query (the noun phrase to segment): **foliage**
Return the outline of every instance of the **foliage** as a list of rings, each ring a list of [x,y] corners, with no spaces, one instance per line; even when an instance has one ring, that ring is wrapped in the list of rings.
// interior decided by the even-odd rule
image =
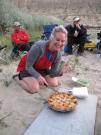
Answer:
[[[96,12],[99,14],[101,14],[101,4],[99,3],[96,7]]]
[[[12,47],[11,46],[10,33],[6,33],[8,34],[0,34],[0,43],[1,41],[0,45],[4,45],[2,46],[7,45],[8,48]]]
[[[16,7],[12,4],[10,4],[12,3],[8,1],[10,0],[0,0],[0,22],[1,32],[9,31],[6,29],[8,29],[13,26],[14,21],[18,21],[21,22],[22,25],[26,28],[30,30],[37,29],[35,28],[40,29],[41,29],[44,24],[59,23],[61,23],[61,21],[55,18],[44,16],[33,16],[24,11],[23,11]]]
[[[79,63],[79,57],[76,56],[74,59],[70,59],[67,63],[69,63],[69,65],[70,65],[72,70],[75,70],[76,67]]]
[[[41,31],[39,30],[32,30],[34,31],[29,31],[30,39],[30,41],[37,41],[41,39]]]
[[[11,32],[9,32],[5,34],[0,34],[0,39],[1,43],[0,44],[4,46],[5,45],[7,45],[7,47],[9,50],[12,46],[11,39],[10,35],[11,37]],[[41,39],[41,31],[39,30],[29,30],[28,33],[29,31],[30,41],[36,41],[40,39]]]
[[[7,47],[7,48],[0,51],[0,63],[7,64],[9,64],[12,60],[10,57],[11,52],[12,48],[11,37],[10,39],[11,33],[10,32],[5,34],[0,34],[0,41],[1,41],[0,45],[4,46],[5,44]],[[40,35],[41,31],[28,31],[30,36],[30,41],[36,41],[40,39],[41,35],[41,33]],[[10,82],[6,81],[4,82],[6,86],[10,84],[8,83]]]
[[[5,2],[6,4],[6,0],[0,0],[0,28],[1,32],[6,30],[7,24],[8,23],[6,23],[9,17],[9,16],[6,5]]]

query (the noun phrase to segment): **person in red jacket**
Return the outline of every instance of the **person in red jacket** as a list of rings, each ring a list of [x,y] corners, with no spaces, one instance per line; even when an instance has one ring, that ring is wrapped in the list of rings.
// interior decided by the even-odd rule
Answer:
[[[19,55],[19,51],[29,51],[30,49],[29,38],[30,40],[29,35],[25,29],[21,28],[21,24],[18,22],[14,22],[14,30],[11,35],[11,39],[13,46],[13,48],[12,52],[17,55]]]

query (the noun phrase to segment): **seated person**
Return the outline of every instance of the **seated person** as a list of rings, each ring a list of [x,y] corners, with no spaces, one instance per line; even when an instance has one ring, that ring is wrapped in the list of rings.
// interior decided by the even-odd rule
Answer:
[[[91,35],[92,34],[86,34],[86,38],[85,43],[92,43],[91,39],[90,41],[89,38]]]
[[[19,55],[19,50],[22,51],[29,51],[30,50],[29,37],[29,36],[26,30],[21,28],[21,24],[18,22],[14,22],[14,30],[12,34],[11,35],[11,40],[13,44],[14,49],[13,47],[13,53],[17,55]]]
[[[81,24],[80,23],[80,18],[78,17],[74,17],[73,19],[73,23],[66,26],[66,28],[68,32],[68,54],[72,54],[72,50],[73,52],[72,48],[73,44],[78,44],[79,46],[77,53],[78,54],[80,54],[84,52],[84,45],[86,41],[86,35],[87,31],[85,27]]]
[[[13,77],[22,87],[23,88],[29,92],[32,93],[39,92],[37,91],[41,88],[39,87],[45,85],[49,86],[53,86],[54,87],[59,85],[59,83],[58,76],[62,76],[61,75],[69,70],[69,66],[66,64],[64,64],[60,69],[59,67],[61,56],[60,52],[61,48],[63,48],[67,38],[67,32],[66,30],[62,25],[55,27],[52,32],[48,41],[39,41],[34,44],[36,45],[33,45],[28,53],[22,57],[18,65],[17,70],[19,72],[18,76],[14,75]]]
[[[98,34],[97,32],[97,49],[101,49],[101,30]]]

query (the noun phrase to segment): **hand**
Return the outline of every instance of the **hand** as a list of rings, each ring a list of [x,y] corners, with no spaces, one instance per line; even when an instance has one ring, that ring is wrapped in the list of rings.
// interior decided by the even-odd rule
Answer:
[[[74,37],[77,37],[78,36],[78,32],[76,31],[75,30]]]
[[[78,24],[77,22],[76,27],[79,29],[81,29],[79,22]]]
[[[48,84],[44,77],[40,76],[39,75],[38,81],[40,85],[47,85],[48,87]]]
[[[71,67],[67,64],[64,64],[62,68],[60,70],[61,73],[66,73],[70,71],[71,71]]]

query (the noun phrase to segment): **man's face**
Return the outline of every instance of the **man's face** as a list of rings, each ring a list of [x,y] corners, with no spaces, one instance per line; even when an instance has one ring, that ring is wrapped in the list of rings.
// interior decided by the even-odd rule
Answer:
[[[76,21],[74,21],[74,23],[75,25],[80,24],[80,20]]]
[[[52,41],[51,47],[53,51],[58,51],[62,48],[63,48],[65,43],[67,39],[67,35],[65,33],[61,32],[58,32],[54,35],[56,36],[52,39],[51,43]]]
[[[15,30],[18,31],[20,30],[20,26],[15,26]]]

